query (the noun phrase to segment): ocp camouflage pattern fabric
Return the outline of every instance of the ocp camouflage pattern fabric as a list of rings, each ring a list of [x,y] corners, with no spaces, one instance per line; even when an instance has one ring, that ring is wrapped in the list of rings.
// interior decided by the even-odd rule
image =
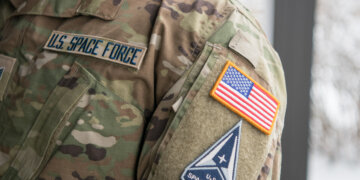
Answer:
[[[266,135],[245,121],[242,126],[237,175],[237,180],[262,179],[279,179],[281,162],[281,138],[286,107],[286,93],[284,75],[279,57],[268,41],[259,25],[248,10],[235,0],[84,0],[2,0],[0,4],[0,54],[16,59],[15,67],[5,75],[10,77],[0,105],[0,177],[5,180],[28,179],[84,180],[99,179],[111,180],[116,179],[162,180],[179,179],[186,167],[242,119],[210,97],[209,92],[226,62],[230,60],[275,96],[280,102],[280,109],[271,135]],[[108,39],[147,49],[145,56],[139,69],[79,53],[67,53],[43,48],[54,31]],[[108,48],[104,45],[99,44],[99,49]]]

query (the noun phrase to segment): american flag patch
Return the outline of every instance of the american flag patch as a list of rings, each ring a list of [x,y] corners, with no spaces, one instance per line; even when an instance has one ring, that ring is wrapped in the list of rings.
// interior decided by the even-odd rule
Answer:
[[[242,117],[254,126],[266,134],[270,136],[272,130],[279,107],[279,101],[260,85],[250,77],[234,65],[232,62],[228,61],[218,79],[216,83],[210,93],[211,96],[231,110]]]

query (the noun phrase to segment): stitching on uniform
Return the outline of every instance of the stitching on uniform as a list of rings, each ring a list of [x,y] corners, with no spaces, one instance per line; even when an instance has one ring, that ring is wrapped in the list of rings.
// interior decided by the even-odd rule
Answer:
[[[89,81],[93,81],[97,83],[97,85],[101,86],[105,89],[106,89],[114,95],[120,99],[124,102],[129,104],[135,107],[144,115],[144,111],[139,104],[132,102],[125,101],[123,98],[116,94],[115,94],[113,90],[108,88],[109,87],[105,87],[96,77],[92,75],[92,73],[87,70],[80,62],[76,61],[74,63],[77,69],[77,73],[80,73],[78,72],[80,69],[81,73],[81,76],[85,78]]]
[[[208,23],[204,24],[206,25],[201,26],[201,28],[200,32],[204,32],[204,36],[200,36],[200,42],[199,40],[200,45],[197,44],[196,43],[195,47],[192,52],[191,55],[192,56],[194,55],[195,51],[198,47],[203,46],[203,48],[206,43],[208,38],[211,37],[210,33],[213,34],[217,32],[220,26],[226,22],[226,17],[228,16],[231,11],[232,8],[230,6],[226,5],[227,7],[224,8],[220,13],[221,16],[217,16],[214,20]],[[213,22],[215,24],[214,31],[207,31],[204,29],[209,29],[208,27],[209,25],[207,24],[211,24],[211,22]],[[212,44],[213,46],[212,46],[209,44],[211,47],[219,49],[219,46],[215,46],[216,45]],[[225,20],[222,19],[224,19],[225,17]],[[207,40],[206,38],[207,36]]]
[[[172,132],[167,132],[169,133],[165,134],[164,135],[160,141],[160,143],[156,143],[156,145],[159,144],[159,147],[158,145],[157,149],[150,151],[149,155],[150,157],[154,156],[156,158],[154,159],[159,159],[161,155],[160,151],[165,147],[167,143],[164,141],[169,141],[172,137],[173,136]],[[226,18],[229,12],[227,11],[231,10],[231,7],[227,6],[227,7],[223,9],[221,13],[222,17],[215,17],[217,18],[211,22],[214,22],[216,27],[214,29],[216,30],[212,31],[211,32],[212,33],[218,32],[217,31],[221,22],[223,24],[225,21],[221,19]],[[202,51],[203,51],[205,47],[204,46],[207,42],[208,43],[206,38],[204,36],[208,36],[208,35],[210,32],[208,31],[203,34],[205,35],[203,36],[199,36],[200,39],[199,44],[200,45],[196,44],[195,47],[191,53],[192,58],[194,54],[197,47],[203,46],[203,47]],[[150,166],[150,168],[147,168],[148,173],[148,177],[152,178],[155,174],[156,169],[158,168],[158,164],[154,162],[149,162]],[[201,25],[200,33],[204,32],[207,24],[202,26]],[[147,172],[143,173],[146,174]]]
[[[212,47],[216,49],[221,50],[222,48],[223,47],[216,45],[218,44],[208,43],[208,46]]]

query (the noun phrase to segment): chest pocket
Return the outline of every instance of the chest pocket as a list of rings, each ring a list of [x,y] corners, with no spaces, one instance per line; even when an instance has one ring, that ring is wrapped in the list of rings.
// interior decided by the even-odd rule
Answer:
[[[107,179],[117,177],[124,179],[131,179],[135,176],[136,156],[138,151],[144,124],[144,115],[142,109],[127,99],[122,99],[111,91],[108,87],[104,86],[104,82],[99,82],[88,70],[75,61],[68,73],[60,80],[47,99],[34,123],[25,137],[23,142],[18,146],[13,147],[11,151],[16,154],[14,157],[10,156],[9,166],[8,170],[4,173],[2,178],[7,179],[35,179],[39,176],[43,179],[70,179],[84,177],[84,178],[91,177],[97,179]],[[10,128],[4,132],[9,136],[14,129]],[[122,169],[128,169],[128,171],[122,173]],[[2,143],[6,143],[9,139],[5,139]]]
[[[58,17],[65,18],[72,17],[80,15],[92,16],[97,17],[101,19],[108,20],[113,20],[116,16],[121,6],[121,0],[64,0],[60,1],[46,0],[30,0],[21,2],[14,0],[12,2],[17,8],[17,13],[14,15],[43,15],[53,17]]]
[[[101,25],[96,29],[93,22],[111,25],[108,20],[115,19],[121,7],[120,1],[98,0],[88,1],[84,0],[74,1],[70,0],[58,1],[44,0],[30,0],[18,4],[18,11],[13,16],[32,15],[20,19],[30,26],[18,34],[25,36],[19,41],[24,43],[18,54],[24,55],[19,58],[19,69],[16,73],[20,80],[16,90],[10,96],[15,97],[16,93],[23,91],[20,98],[11,101],[14,106],[9,103],[0,109],[1,121],[6,121],[0,125],[0,139],[0,150],[6,149],[5,155],[9,160],[4,164],[0,164],[0,176],[5,179],[34,179],[38,176],[44,179],[70,179],[79,178],[111,179],[116,176],[122,179],[133,179],[135,171],[137,154],[139,150],[142,130],[144,125],[143,111],[133,97],[134,79],[107,79],[102,72],[116,67],[100,62],[91,61],[86,57],[48,51],[42,48],[52,30],[58,30],[97,35],[104,32]],[[111,29],[117,36],[112,39],[123,37],[117,26]],[[119,74],[127,73],[131,77],[135,76],[129,71],[123,71]],[[74,26],[74,21],[84,23]],[[29,84],[22,83],[24,78]],[[16,55],[12,51],[7,53]],[[105,32],[109,33],[109,29]]]

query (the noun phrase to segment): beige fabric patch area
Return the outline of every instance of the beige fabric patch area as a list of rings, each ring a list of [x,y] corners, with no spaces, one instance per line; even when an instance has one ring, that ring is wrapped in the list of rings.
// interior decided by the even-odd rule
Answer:
[[[88,35],[80,34],[68,33],[57,31],[53,31],[49,37],[46,43],[43,48],[46,49],[56,51],[76,54],[94,57],[111,62],[124,65],[130,67],[134,68],[139,69],[146,52],[147,48],[132,44],[118,41],[106,38]]]
[[[260,41],[254,37],[249,35],[245,35],[243,32],[239,31],[238,31],[234,37],[232,39],[229,44],[229,48],[237,52],[248,60],[249,60],[256,68],[261,61],[260,59],[259,61],[260,56],[259,55],[263,53],[259,50],[262,49],[262,45],[258,43],[262,42]]]
[[[179,179],[187,166],[195,160],[230,129],[242,119],[240,117],[209,96],[209,93],[226,62],[224,59],[219,59],[204,84],[199,91],[178,127],[174,133],[173,137],[160,157],[158,165],[154,173],[148,180]],[[236,180],[243,180],[256,179],[268,153],[273,135],[267,136],[259,131],[251,125],[244,121],[242,125],[240,146],[239,150]]]

